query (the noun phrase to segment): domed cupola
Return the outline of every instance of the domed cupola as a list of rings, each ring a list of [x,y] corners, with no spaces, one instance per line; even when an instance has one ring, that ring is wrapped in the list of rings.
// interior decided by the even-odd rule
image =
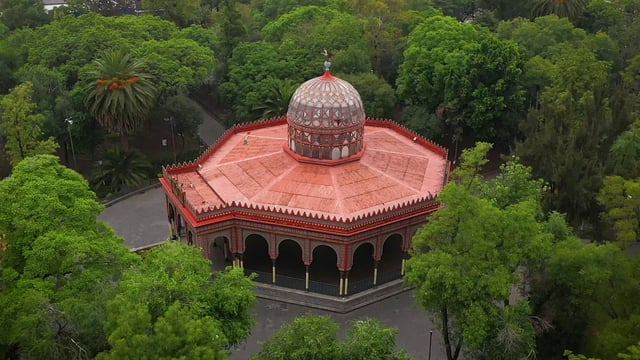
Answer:
[[[358,159],[363,149],[363,137],[365,114],[361,98],[356,89],[349,83],[332,75],[329,70],[330,62],[326,60],[324,74],[303,83],[294,93],[289,104],[287,115],[288,129],[288,149],[297,155],[298,160],[317,163],[336,164]]]

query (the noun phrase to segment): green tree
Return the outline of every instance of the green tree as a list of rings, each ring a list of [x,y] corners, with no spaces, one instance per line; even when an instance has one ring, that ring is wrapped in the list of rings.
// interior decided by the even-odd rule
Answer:
[[[583,13],[588,4],[588,0],[536,0],[536,1],[533,7],[533,11],[534,15],[541,16],[553,14],[575,20],[577,18]]]
[[[333,54],[334,64],[332,70],[336,72],[352,72],[357,73],[371,71],[371,65],[366,51],[367,47],[365,32],[365,22],[347,13],[327,8],[323,8],[316,6],[304,6],[294,10],[265,25],[262,31],[265,40],[280,44],[280,51],[290,51],[303,71],[301,75],[306,79],[321,72],[321,55],[325,48]],[[304,49],[300,49],[299,44],[305,44]]]
[[[509,139],[515,134],[524,98],[524,94],[520,85],[520,78],[522,62],[520,53],[515,43],[498,39],[486,29],[469,24],[461,23],[451,17],[435,16],[426,19],[410,33],[407,48],[404,53],[404,62],[400,68],[400,75],[397,82],[399,98],[410,106],[422,107],[427,114],[433,114],[442,125],[447,137],[457,145],[462,133],[474,133],[475,137],[482,140]]]
[[[52,153],[56,150],[58,146],[52,138],[42,140],[42,135],[41,126],[45,117],[41,114],[35,113],[36,105],[32,100],[33,92],[33,85],[29,82],[25,82],[12,89],[10,93],[0,98],[0,127],[6,137],[6,141],[5,150],[13,167],[23,159],[34,155]]]
[[[0,212],[0,230],[6,241],[6,246],[0,252],[0,321],[4,325],[0,336],[0,356],[12,358],[88,358],[107,347],[103,326],[106,301],[112,297],[121,272],[135,262],[135,257],[109,227],[96,218],[102,208],[82,176],[58,163],[58,159],[50,155],[39,155],[22,160],[14,169],[12,176],[0,181],[0,200],[5,204]]]
[[[251,357],[252,360],[273,360],[277,359],[298,360],[314,359],[321,360],[337,359],[338,355],[338,346],[337,333],[339,325],[328,316],[309,316],[297,317],[291,324],[285,325],[273,334],[269,340],[263,344],[261,351],[257,354]]]
[[[219,41],[217,45],[216,53],[219,59],[218,77],[223,81],[228,80],[229,65],[229,61],[236,47],[247,38],[247,29],[241,21],[241,15],[237,7],[239,3],[235,0],[220,0],[217,7],[218,11],[214,15],[214,24],[216,24],[216,32],[218,35]]]
[[[143,42],[133,53],[142,63],[140,70],[150,75],[157,92],[163,98],[188,92],[200,86],[213,75],[216,63],[213,51],[200,45],[194,40],[176,37],[164,40],[151,40]]]
[[[92,80],[86,86],[87,95],[85,102],[90,114],[97,119],[100,124],[108,130],[121,136],[123,151],[128,152],[128,145],[127,136],[139,130],[155,102],[156,90],[148,74],[141,72],[142,63],[132,59],[129,55],[116,51],[104,53],[101,57],[94,60],[93,65],[86,76]]]
[[[107,16],[120,15],[124,13],[134,14],[133,13],[136,7],[135,0],[71,0],[67,1],[67,6],[73,11],[77,11],[83,13],[88,12],[92,12]]]
[[[516,152],[525,163],[533,167],[535,175],[544,179],[549,185],[549,190],[546,195],[546,207],[567,213],[571,222],[576,222],[580,219],[594,219],[597,214],[595,197],[599,189],[608,149],[611,143],[610,136],[613,121],[606,91],[608,76],[609,63],[597,60],[594,53],[585,48],[576,49],[566,45],[553,60],[553,65],[547,68],[551,83],[540,94],[537,106],[529,111],[526,121],[520,126],[525,138],[516,144]]]
[[[404,360],[410,359],[401,351],[397,351],[395,341],[397,330],[382,326],[377,320],[367,319],[354,321],[343,342],[338,341],[337,334],[339,325],[328,316],[305,315],[296,318],[291,324],[286,324],[274,333],[268,341],[264,343],[260,352],[252,356],[251,360],[299,360],[314,359],[321,360],[325,359],[348,360],[371,359]]]
[[[366,116],[372,118],[392,118],[396,103],[396,98],[394,89],[382,78],[372,73],[361,73],[359,74],[339,74],[339,76],[353,85],[359,93],[362,99],[365,110]]]
[[[640,176],[640,120],[638,120],[632,124],[627,131],[623,132],[616,140],[611,147],[608,162],[608,166],[611,170],[613,174],[621,176],[630,179]]]
[[[223,349],[226,342],[224,335],[220,329],[220,323],[208,316],[200,318],[195,316],[193,311],[176,301],[167,308],[166,313],[156,319],[154,324],[144,304],[131,303],[129,308],[117,309],[124,312],[123,316],[118,317],[117,323],[112,325],[116,327],[110,337],[111,347],[110,351],[99,354],[95,359],[199,359],[226,360],[227,356]]]
[[[201,0],[142,0],[142,6],[143,10],[147,11],[159,16],[169,19],[182,27],[185,27],[195,23],[200,23],[203,19],[203,10]]]
[[[518,166],[504,167],[505,174],[492,184],[484,185],[479,175],[479,169],[486,161],[487,144],[480,143],[476,148],[464,151],[460,167],[451,175],[455,180],[447,185],[438,197],[446,206],[430,217],[430,221],[418,231],[413,240],[414,248],[412,257],[407,264],[407,282],[417,288],[416,295],[420,303],[440,320],[447,360],[457,359],[463,351],[473,357],[494,359],[525,358],[535,353],[535,326],[529,319],[532,311],[523,295],[513,295],[514,290],[528,282],[522,272],[532,271],[540,266],[548,253],[551,237],[544,222],[540,221],[539,181],[531,180],[530,170],[523,173]],[[503,196],[503,192],[489,191],[483,195],[483,188],[502,189],[513,184],[512,179],[521,177],[530,183],[523,187],[538,190],[532,193],[516,188],[509,192],[515,196]],[[497,207],[498,202],[505,206]]]
[[[405,352],[396,350],[396,343],[397,329],[382,326],[379,321],[372,319],[366,319],[353,321],[352,326],[348,331],[347,338],[339,344],[340,354],[340,359],[349,360],[383,359],[387,360],[407,360],[411,358],[403,353]]]
[[[199,249],[177,242],[171,242],[151,249],[145,254],[141,263],[125,272],[118,286],[118,294],[108,303],[106,329],[112,350],[100,355],[104,358],[153,358],[189,356],[204,358],[212,354],[218,358],[223,358],[220,352],[227,346],[234,346],[249,336],[253,323],[250,310],[255,301],[252,281],[238,269],[231,269],[215,274],[212,282],[210,265]],[[173,323],[176,318],[185,319],[184,336],[176,336],[182,332],[179,324]],[[143,304],[139,299],[147,299]]]
[[[623,249],[632,242],[640,240],[640,178],[633,180],[626,179],[619,176],[608,176],[604,180],[597,198],[598,202],[605,208],[603,215],[604,219],[612,225],[616,235],[615,240]]]
[[[177,95],[168,98],[160,108],[156,118],[166,119],[168,117],[172,117],[174,122],[174,130],[177,135],[181,137],[182,143],[182,148],[184,148],[184,141],[185,137],[192,137],[197,135],[199,126],[203,121],[203,116],[196,103],[192,100],[184,95]]]
[[[37,28],[27,36],[21,35],[21,42],[13,44],[18,48],[25,47],[25,53],[30,64],[39,65],[59,71],[64,74],[69,88],[78,82],[80,69],[92,63],[97,55],[109,51],[116,50],[132,54],[144,42],[150,40],[166,40],[179,34],[177,26],[173,23],[155,16],[132,16],[104,17],[94,13],[89,13],[77,17],[73,16],[64,16],[47,25]]]
[[[286,115],[291,98],[299,85],[288,79],[283,80],[272,78],[271,86],[267,89],[269,95],[262,104],[258,105],[253,108],[253,113],[261,113],[261,118],[272,118]]]
[[[48,22],[49,18],[44,10],[43,2],[39,0],[6,0],[0,3],[0,21],[11,30],[23,27],[28,27],[35,28]]]
[[[268,100],[273,97],[272,90],[276,85],[277,79],[288,79],[294,83],[301,83],[303,79],[302,70],[302,64],[296,60],[291,58],[291,54],[279,51],[276,45],[265,42],[255,42],[251,43],[241,43],[234,51],[233,56],[229,61],[229,80],[220,85],[220,92],[233,112],[235,121],[242,122],[254,120],[262,115],[263,110],[258,108],[264,105]]]
[[[139,185],[144,180],[149,178],[152,167],[145,155],[138,150],[134,149],[126,153],[117,147],[104,152],[104,160],[99,166],[96,176],[92,182],[97,191],[102,194],[111,194],[116,193],[124,189]]]
[[[640,294],[639,276],[640,264],[637,258],[631,258],[614,244],[587,244],[569,234],[567,238],[561,239],[554,245],[543,271],[536,278],[532,285],[532,301],[552,324],[553,328],[540,339],[539,346],[542,356],[556,355],[567,349],[585,350],[588,354],[606,359],[614,359],[619,352],[631,345],[635,344],[640,334],[640,311],[635,300]]]

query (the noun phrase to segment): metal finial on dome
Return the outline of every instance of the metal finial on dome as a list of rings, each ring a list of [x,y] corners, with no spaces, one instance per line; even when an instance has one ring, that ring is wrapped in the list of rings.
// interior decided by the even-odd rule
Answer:
[[[327,51],[325,47],[322,54],[325,58],[324,64],[325,70],[325,71],[329,71],[331,67],[332,63],[331,62],[332,54]]]

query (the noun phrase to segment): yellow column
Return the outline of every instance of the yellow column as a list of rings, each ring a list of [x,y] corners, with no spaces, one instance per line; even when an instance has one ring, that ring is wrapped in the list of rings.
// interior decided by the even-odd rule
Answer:
[[[378,269],[378,263],[376,260],[374,267],[373,284],[373,286],[375,286],[377,285]]]
[[[343,292],[345,296],[348,295],[348,270],[345,274],[344,291],[345,292]]]
[[[401,275],[404,276],[405,272],[405,265],[406,261],[403,257],[401,265]]]
[[[340,278],[339,287],[339,295],[342,296],[343,294],[343,290],[344,280],[341,274]]]
[[[307,264],[306,268],[305,279],[305,288],[308,292],[309,288],[309,267]]]
[[[272,283],[276,284],[276,260],[274,259],[272,259]]]

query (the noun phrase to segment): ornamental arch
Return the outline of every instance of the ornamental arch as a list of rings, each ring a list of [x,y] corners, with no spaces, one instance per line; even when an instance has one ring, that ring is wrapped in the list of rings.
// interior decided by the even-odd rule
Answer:
[[[309,267],[309,272],[311,280],[322,282],[330,283],[334,281],[336,282],[339,280],[340,274],[338,267],[338,255],[335,249],[331,246],[323,244],[320,244],[313,247],[311,251],[311,263]]]
[[[392,280],[403,275],[403,266],[406,255],[403,245],[404,243],[402,235],[398,233],[395,233],[388,236],[383,243],[381,256],[378,267],[380,274],[380,276],[383,281],[388,279]]]
[[[269,244],[267,239],[261,235],[253,232],[244,239],[245,246],[244,247],[244,252],[242,255],[244,269],[263,272],[267,272],[271,271],[271,260],[269,254]]]
[[[283,239],[278,244],[278,251],[275,263],[277,273],[287,276],[299,278],[303,278],[305,275],[305,265],[303,259],[303,251],[302,247],[298,241],[290,239]]]
[[[359,244],[353,253],[352,260],[352,266],[350,270],[350,277],[351,281],[356,282],[371,278],[373,283],[372,277],[374,273],[375,265],[374,253],[375,253],[374,245],[369,242],[364,242]]]

